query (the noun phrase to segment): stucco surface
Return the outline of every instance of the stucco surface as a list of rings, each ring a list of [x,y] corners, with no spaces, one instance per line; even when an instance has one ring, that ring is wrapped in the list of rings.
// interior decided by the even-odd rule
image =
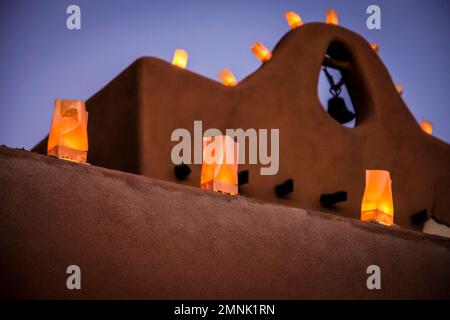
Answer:
[[[411,298],[450,298],[450,240],[394,227],[386,227],[329,214],[267,203],[241,196],[232,197],[160,180],[89,165],[81,165],[29,152],[0,147],[0,298],[9,298],[105,299],[114,298],[165,299],[303,299],[316,298],[332,299]],[[373,263],[381,267],[382,290],[368,290],[366,286],[366,268]],[[66,290],[66,268],[73,264],[80,266],[82,273],[81,290]]]
[[[280,129],[280,170],[276,176],[260,176],[260,165],[241,165],[239,169],[249,169],[251,182],[239,190],[243,195],[264,201],[295,207],[321,210],[319,200],[321,194],[343,190],[348,192],[348,201],[325,211],[358,219],[364,187],[366,169],[382,169],[390,171],[393,184],[395,223],[405,228],[419,228],[411,225],[410,216],[424,209],[440,221],[450,224],[449,200],[450,196],[450,148],[448,144],[422,131],[395,88],[387,69],[367,41],[358,35],[341,27],[312,22],[289,32],[282,38],[273,51],[273,58],[237,85],[231,88],[155,58],[140,58],[86,102],[89,113],[89,162],[99,166],[135,173],[164,180],[176,182],[170,155],[175,142],[170,141],[171,132],[178,128],[188,128],[193,135],[193,120],[203,120],[203,130],[209,128]],[[347,128],[334,121],[321,106],[317,92],[317,86],[321,66],[326,52],[335,60],[346,62],[350,67],[343,72],[357,115],[356,128]],[[294,179],[295,190],[287,199],[277,199],[273,187],[289,178]],[[199,186],[201,165],[191,165],[192,174],[183,184]],[[46,140],[34,149],[42,153],[46,153]]]

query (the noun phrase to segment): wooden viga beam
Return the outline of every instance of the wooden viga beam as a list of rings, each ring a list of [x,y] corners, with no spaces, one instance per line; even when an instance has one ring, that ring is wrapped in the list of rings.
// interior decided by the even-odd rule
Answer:
[[[343,71],[341,70],[345,70],[347,71],[351,69],[351,65],[349,62],[335,59],[326,56],[323,61],[323,66],[324,66],[337,69]]]

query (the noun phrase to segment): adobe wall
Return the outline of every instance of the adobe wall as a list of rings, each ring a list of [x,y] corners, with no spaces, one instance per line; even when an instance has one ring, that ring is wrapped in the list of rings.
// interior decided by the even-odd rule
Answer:
[[[346,299],[450,298],[450,240],[394,227],[387,227],[313,211],[265,203],[242,196],[233,197],[150,178],[88,165],[81,165],[29,152],[0,147],[0,298],[107,299]],[[66,268],[73,264],[80,266],[82,272],[82,290],[66,290]],[[373,263],[381,267],[381,290],[368,290],[366,286],[366,268]]]
[[[365,169],[382,169],[390,171],[393,184],[395,223],[405,228],[418,228],[411,224],[410,216],[424,209],[440,221],[450,225],[449,201],[450,197],[450,149],[449,145],[423,132],[400,97],[385,66],[366,40],[345,28],[319,23],[310,23],[289,32],[282,38],[273,51],[272,59],[237,85],[231,88],[155,58],[141,58],[88,101],[90,146],[88,161],[95,165],[126,171],[178,183],[175,179],[170,154],[175,143],[170,141],[171,132],[178,128],[188,128],[192,133],[194,120],[202,120],[204,129],[213,127],[221,129],[232,128],[280,128],[280,170],[276,176],[260,176],[260,165],[241,165],[240,169],[249,169],[251,182],[240,190],[241,194],[263,201],[295,207],[322,210],[339,215],[358,219],[365,181]],[[318,75],[327,50],[335,59],[345,58],[351,67],[344,73],[357,113],[357,124],[355,128],[347,128],[334,121],[321,106],[317,93]],[[322,193],[332,193],[341,190],[348,191],[348,201],[338,205],[331,211],[320,207],[319,198]],[[277,199],[273,187],[289,178],[294,178],[295,191],[286,199]],[[180,183],[199,187],[201,165],[191,165],[192,173],[188,180]],[[336,43],[347,50],[347,56],[336,48]],[[45,152],[45,142],[35,150]]]

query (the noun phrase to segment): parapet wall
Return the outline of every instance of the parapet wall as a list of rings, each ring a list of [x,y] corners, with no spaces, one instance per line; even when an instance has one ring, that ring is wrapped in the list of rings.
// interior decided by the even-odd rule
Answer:
[[[194,121],[202,120],[204,130],[216,127],[223,132],[227,129],[279,129],[279,172],[275,175],[260,175],[260,165],[240,165],[239,170],[249,169],[250,183],[240,190],[243,195],[266,202],[323,211],[358,219],[364,187],[366,169],[381,169],[390,171],[394,198],[395,223],[404,228],[420,229],[411,223],[411,215],[426,209],[429,215],[450,226],[450,195],[450,145],[422,131],[395,88],[393,81],[382,61],[366,40],[345,28],[321,23],[309,23],[287,33],[274,48],[272,59],[234,87],[228,87],[187,70],[181,69],[157,58],[140,58],[87,101],[89,142],[88,161],[94,165],[139,174],[158,179],[175,182],[171,152],[176,142],[170,141],[171,133],[178,128],[188,129],[192,134]],[[319,77],[326,53],[345,67],[342,72],[356,111],[356,128],[345,128],[329,116],[319,101],[317,90]],[[341,191],[348,191],[348,200],[330,209],[320,208],[319,195]],[[287,199],[278,199],[274,192],[274,187],[290,178],[294,180],[294,190]],[[192,174],[183,184],[197,186],[200,177],[201,165],[191,165]],[[45,154],[47,142],[43,141],[35,150]]]
[[[235,197],[209,192],[195,188],[89,165],[81,165],[29,152],[0,147],[0,298],[114,299],[345,299],[450,298],[450,240],[394,227],[387,227],[329,214],[265,203],[241,196]],[[368,290],[366,286],[366,267],[377,264],[381,269],[381,290]],[[82,273],[81,290],[67,290],[66,285],[68,265],[79,265]]]

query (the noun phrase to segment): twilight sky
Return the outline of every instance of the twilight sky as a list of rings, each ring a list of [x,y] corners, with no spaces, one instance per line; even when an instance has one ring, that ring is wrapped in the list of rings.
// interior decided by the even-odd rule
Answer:
[[[289,29],[283,15],[285,11],[294,10],[300,14],[304,22],[324,21],[327,8],[337,9],[340,25],[360,34],[370,42],[375,40],[380,46],[380,56],[395,81],[404,85],[403,98],[418,121],[424,117],[434,123],[433,134],[450,143],[449,106],[450,63],[448,58],[450,50],[450,0],[392,0],[388,1],[360,0],[232,0],[225,1],[207,0],[166,0],[162,1],[140,0],[0,0],[0,86],[2,102],[0,108],[0,143],[13,147],[31,148],[47,134],[50,128],[54,97],[86,100],[136,59],[141,56],[153,56],[170,61],[175,48],[185,48],[190,54],[188,69],[213,79],[225,67],[229,68],[239,80],[256,70],[260,64],[250,50],[253,41],[261,41],[271,49]],[[371,3],[381,6],[382,30],[368,30],[366,26],[366,9]],[[81,6],[81,30],[70,31],[66,27],[66,9],[71,3]]]

